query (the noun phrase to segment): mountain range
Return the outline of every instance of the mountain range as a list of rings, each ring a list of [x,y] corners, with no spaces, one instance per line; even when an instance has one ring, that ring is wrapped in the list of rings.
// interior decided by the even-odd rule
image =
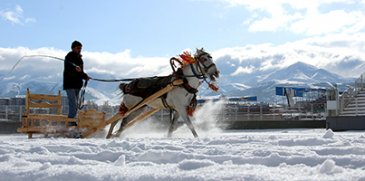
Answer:
[[[305,63],[303,62],[297,62],[289,66],[281,69],[268,71],[256,71],[233,76],[229,74],[229,71],[223,69],[223,74],[221,80],[224,80],[220,84],[223,93],[228,96],[238,97],[241,96],[257,96],[258,101],[273,102],[275,98],[275,87],[296,87],[300,88],[325,89],[336,85],[342,90],[346,88],[346,85],[353,84],[355,78],[346,78],[341,76]],[[227,67],[227,62],[222,61],[218,65],[218,67]]]
[[[259,67],[255,67],[255,63],[243,62],[236,61],[234,66],[235,60],[227,56],[216,60],[217,67],[220,69],[221,75],[217,82],[220,89],[219,94],[215,93],[208,89],[206,85],[201,86],[198,96],[202,97],[209,96],[220,96],[220,94],[227,96],[258,96],[258,101],[271,102],[275,99],[275,87],[280,86],[298,87],[325,88],[335,85],[346,85],[354,82],[354,78],[346,78],[331,72],[305,63],[300,61],[283,68],[271,69],[262,69]],[[53,94],[62,89],[62,75],[53,76],[53,81],[48,79],[40,72],[25,71],[28,69],[24,68],[15,72],[10,76],[0,79],[0,97],[11,97],[25,94],[26,88],[30,88],[31,92]],[[120,99],[120,93],[118,89],[118,82],[110,83],[90,81],[86,90],[86,100],[95,100],[98,104],[102,104],[106,101],[113,104],[118,104]],[[6,71],[0,72],[0,77],[6,75]],[[91,77],[100,77],[95,72]],[[111,80],[116,77],[109,76]],[[237,66],[242,67],[237,69]]]

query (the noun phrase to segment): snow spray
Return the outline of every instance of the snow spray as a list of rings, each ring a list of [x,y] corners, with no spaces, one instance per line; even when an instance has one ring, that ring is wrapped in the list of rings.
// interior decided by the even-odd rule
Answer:
[[[223,119],[222,117],[222,113],[224,106],[224,101],[225,100],[221,99],[217,101],[209,101],[207,102],[199,108],[195,112],[192,120],[198,132],[198,135],[200,132],[200,135],[205,134],[221,132],[221,130],[219,127],[219,122]]]

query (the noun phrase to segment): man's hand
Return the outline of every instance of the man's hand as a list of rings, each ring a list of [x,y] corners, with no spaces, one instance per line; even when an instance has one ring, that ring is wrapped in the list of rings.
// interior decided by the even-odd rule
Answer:
[[[78,66],[75,67],[75,68],[77,72],[82,72],[81,68]]]

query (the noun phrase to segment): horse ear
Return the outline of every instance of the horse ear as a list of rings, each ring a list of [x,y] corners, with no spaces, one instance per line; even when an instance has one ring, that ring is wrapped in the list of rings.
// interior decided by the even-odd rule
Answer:
[[[204,48],[199,48],[201,49],[197,48],[196,51],[197,53],[204,52]]]

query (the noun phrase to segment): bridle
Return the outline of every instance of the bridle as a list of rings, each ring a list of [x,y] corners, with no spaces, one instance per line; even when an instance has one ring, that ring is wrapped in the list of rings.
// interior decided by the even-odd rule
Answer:
[[[210,59],[212,58],[209,53],[200,50],[199,52],[199,49],[197,53],[193,58],[189,52],[183,52],[183,54],[180,54],[178,58],[174,57],[173,56],[170,60],[170,64],[173,71],[173,74],[178,75],[179,78],[195,77],[198,79],[202,80],[207,83],[210,88],[214,91],[217,91],[218,89],[215,85],[209,82],[208,82],[206,74],[211,68],[216,66],[214,62],[211,62],[211,64],[207,66],[205,63],[206,63],[207,58],[203,59],[202,60],[203,56],[208,56],[209,60]],[[179,73],[179,67],[176,71],[177,66],[175,64],[176,61],[180,66],[181,67],[190,66],[193,75],[181,75],[181,73]],[[199,72],[199,75],[194,66],[195,62]]]
[[[212,61],[210,65],[205,65],[207,58],[203,59],[202,60],[203,56],[209,56],[207,57],[211,60],[212,58],[210,54],[206,52],[202,51],[203,52],[198,52],[196,56],[194,56],[194,58],[196,61],[197,66],[201,74],[200,75],[196,73],[194,66],[191,63],[190,66],[193,73],[196,78],[201,79],[208,84],[209,88],[210,88],[214,91],[218,91],[218,87],[211,83],[212,81],[213,80],[209,81],[208,82],[206,74],[212,67],[216,67],[215,63],[213,62]]]
[[[206,78],[205,74],[210,71],[209,70],[209,69],[216,66],[214,62],[212,62],[209,66],[205,65],[207,58],[206,58],[203,60],[201,59],[205,58],[202,56],[208,56],[208,58],[212,59],[211,55],[208,53],[204,52],[200,54],[196,56],[195,57],[196,61],[197,59],[197,66],[199,69],[199,70],[202,74],[204,78]]]

